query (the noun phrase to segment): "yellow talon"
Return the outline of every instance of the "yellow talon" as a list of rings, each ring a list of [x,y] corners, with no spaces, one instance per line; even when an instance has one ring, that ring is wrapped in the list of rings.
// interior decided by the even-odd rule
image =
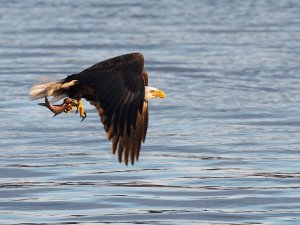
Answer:
[[[77,113],[79,110],[80,116],[82,118],[82,122],[86,117],[86,112],[84,110],[83,105],[81,100],[77,100]]]
[[[72,105],[68,105],[65,111],[66,113],[70,113],[73,109],[73,106]]]
[[[71,99],[67,98],[64,100],[65,101],[63,102],[68,104],[64,112],[66,113],[70,113],[73,109],[74,106],[77,106],[76,101],[75,99]]]
[[[68,98],[65,98],[64,101],[64,103],[68,103],[67,104],[71,102],[72,100]]]

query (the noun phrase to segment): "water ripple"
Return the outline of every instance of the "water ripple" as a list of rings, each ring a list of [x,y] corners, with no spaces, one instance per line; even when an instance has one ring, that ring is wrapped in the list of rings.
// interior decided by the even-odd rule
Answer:
[[[83,1],[75,0],[25,1],[0,1],[0,25],[1,29],[0,46],[0,121],[0,224],[7,224],[213,224],[291,224],[298,225],[300,221],[299,118],[299,46],[299,1],[288,0],[268,1],[144,1]],[[37,106],[37,102],[29,100],[27,95],[31,86],[38,82],[60,79],[107,58],[134,51],[143,51],[150,85],[165,89],[168,98],[150,102],[150,120],[147,139],[142,148],[139,162],[133,167],[119,164],[113,155],[95,109],[84,102],[88,116],[82,124],[74,114],[60,115],[54,118],[46,109]]]

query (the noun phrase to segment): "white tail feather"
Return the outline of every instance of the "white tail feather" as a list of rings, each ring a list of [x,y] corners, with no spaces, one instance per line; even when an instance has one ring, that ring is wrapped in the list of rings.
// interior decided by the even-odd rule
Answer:
[[[62,81],[50,82],[45,83],[36,85],[32,87],[30,92],[29,94],[31,99],[33,100],[41,98],[43,98],[46,96],[53,96],[53,98],[51,101],[51,102],[55,102],[60,100],[65,97],[66,97],[66,93],[65,92],[72,86],[78,83],[78,81],[77,80],[73,80],[67,83],[63,83]]]

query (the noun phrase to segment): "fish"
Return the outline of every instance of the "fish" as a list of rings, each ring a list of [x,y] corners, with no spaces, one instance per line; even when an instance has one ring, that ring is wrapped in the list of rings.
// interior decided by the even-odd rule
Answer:
[[[69,99],[67,97],[62,104],[58,105],[52,105],[49,101],[46,95],[45,97],[45,103],[38,103],[38,105],[46,107],[51,111],[54,113],[54,117],[57,115],[62,113],[63,112],[68,112],[72,110],[72,107],[78,105]]]

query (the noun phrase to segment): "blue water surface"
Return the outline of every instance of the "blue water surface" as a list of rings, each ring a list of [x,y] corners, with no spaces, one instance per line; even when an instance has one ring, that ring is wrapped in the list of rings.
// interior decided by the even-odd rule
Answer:
[[[295,0],[215,1],[208,0],[194,1],[183,0],[151,1],[126,0],[122,1],[73,0],[31,1],[2,0],[0,4],[0,199],[0,224],[223,224],[300,224],[300,218],[300,61],[300,1]],[[117,163],[117,157],[111,154],[111,145],[107,140],[95,109],[84,101],[88,116],[81,124],[78,115],[66,114],[53,118],[47,109],[37,106],[38,101],[29,101],[28,94],[31,86],[38,82],[61,79],[70,74],[76,73],[98,62],[114,56],[137,51],[145,55],[145,67],[149,74],[150,85],[163,89],[168,98],[150,101],[150,118],[147,139],[142,148],[139,162],[133,167]]]

